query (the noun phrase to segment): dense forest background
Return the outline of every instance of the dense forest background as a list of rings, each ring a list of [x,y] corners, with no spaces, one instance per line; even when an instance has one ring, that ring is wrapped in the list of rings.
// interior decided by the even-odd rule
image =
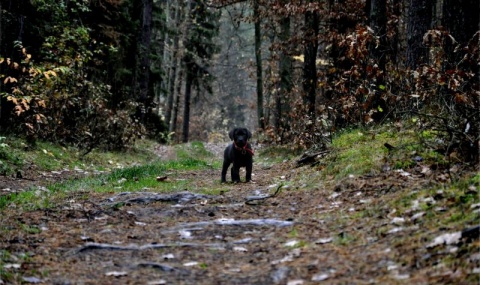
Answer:
[[[435,148],[446,152],[457,151],[461,159],[477,161],[479,151],[480,9],[478,0],[388,0],[304,0],[300,1],[236,0],[162,0],[0,0],[0,81],[1,85],[0,132],[26,136],[32,144],[39,138],[80,147],[87,152],[94,148],[117,149],[127,146],[137,138],[147,136],[161,141],[220,140],[231,126],[245,126],[256,131],[257,138],[264,142],[308,147],[325,145],[332,134],[346,127],[388,122],[397,127],[407,122],[435,134]]]

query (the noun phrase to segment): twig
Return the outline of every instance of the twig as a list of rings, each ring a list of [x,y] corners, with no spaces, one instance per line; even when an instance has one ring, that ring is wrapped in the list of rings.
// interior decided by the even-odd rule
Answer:
[[[246,197],[246,199],[245,204],[250,205],[258,205],[258,203],[253,201],[263,201],[269,198],[272,198],[277,196],[281,189],[284,185],[282,184],[280,185],[279,185],[275,192],[271,195],[261,196],[250,196]]]

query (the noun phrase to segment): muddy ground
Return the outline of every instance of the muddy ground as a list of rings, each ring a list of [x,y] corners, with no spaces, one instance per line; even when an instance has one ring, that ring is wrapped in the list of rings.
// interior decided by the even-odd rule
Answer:
[[[219,184],[219,170],[180,172],[170,175],[167,180],[159,183],[175,183],[176,179],[196,179],[196,189],[225,189],[220,195],[195,195],[195,189],[185,189],[179,193],[160,194],[151,189],[136,193],[73,193],[55,207],[39,211],[25,211],[11,207],[0,219],[3,228],[0,240],[0,248],[9,253],[2,270],[5,277],[0,284],[288,284],[470,284],[478,280],[480,257],[478,240],[457,242],[449,245],[431,245],[436,236],[459,229],[432,229],[422,221],[422,210],[415,208],[399,217],[388,202],[406,191],[413,192],[423,187],[431,187],[432,181],[414,173],[388,172],[373,176],[347,178],[339,183],[320,183],[314,187],[299,183],[288,183],[290,187],[281,187],[283,181],[296,181],[307,172],[316,175],[309,167],[294,168],[294,162],[286,162],[267,167],[254,164],[254,183]],[[41,177],[30,180],[40,184]],[[445,256],[452,256],[446,263]]]

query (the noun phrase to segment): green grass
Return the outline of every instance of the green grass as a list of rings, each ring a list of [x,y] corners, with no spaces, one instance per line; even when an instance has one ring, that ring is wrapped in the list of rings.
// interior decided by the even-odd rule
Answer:
[[[377,174],[381,172],[383,167],[387,166],[391,169],[406,169],[416,165],[415,157],[420,157],[424,163],[446,164],[445,159],[440,155],[427,147],[421,141],[432,136],[430,133],[418,135],[414,130],[398,130],[388,124],[380,127],[347,129],[340,132],[335,135],[332,140],[331,153],[324,164],[323,176],[328,177],[333,176],[336,180],[352,175]],[[392,150],[388,150],[385,146],[385,142],[396,147]]]
[[[141,191],[147,190],[161,192],[180,191],[191,187],[193,183],[192,179],[182,177],[182,172],[205,168],[220,167],[220,162],[215,162],[214,156],[205,149],[202,143],[198,142],[176,146],[176,159],[170,160],[162,160],[151,151],[151,144],[144,144],[139,147],[123,152],[93,152],[83,157],[79,157],[78,150],[72,148],[68,149],[39,142],[35,149],[30,150],[22,149],[23,145],[17,141],[18,148],[14,152],[25,161],[35,162],[36,167],[45,171],[51,170],[80,168],[86,170],[107,170],[106,174],[93,175],[80,179],[73,179],[49,185],[47,191],[41,191],[35,188],[12,194],[0,196],[0,210],[12,204],[21,205],[29,209],[45,208],[54,206],[56,201],[63,199],[72,193],[91,192],[103,193],[108,192]],[[209,189],[208,193],[220,193],[221,189]],[[156,177],[167,177],[166,181],[158,181]],[[85,195],[84,199],[88,199],[88,195]]]
[[[167,192],[185,190],[191,183],[191,181],[182,179],[171,181],[172,177],[163,182],[157,181],[157,177],[166,175],[168,177],[170,172],[193,170],[208,167],[204,161],[191,159],[183,159],[185,160],[161,162],[115,170],[111,173],[78,179],[68,180],[64,182],[53,184],[48,187],[49,193],[40,193],[35,189],[14,194],[0,197],[0,209],[4,208],[8,205],[13,203],[25,206],[30,209],[45,208],[51,207],[58,200],[64,198],[71,193],[83,191],[102,193],[133,191],[144,191]],[[85,195],[85,199],[88,199],[88,195]]]
[[[424,212],[423,222],[433,228],[456,228],[459,230],[477,224],[480,219],[480,214],[473,209],[472,205],[480,203],[480,198],[477,192],[471,189],[479,189],[480,185],[478,181],[480,174],[471,174],[466,176],[454,183],[446,184],[441,187],[428,188],[419,190],[413,193],[399,195],[395,198],[388,202],[389,208],[397,210],[398,215],[411,212]],[[412,209],[414,205],[417,205],[417,210]]]
[[[296,149],[291,146],[281,146],[275,145],[277,146],[270,146],[260,149],[255,155],[254,159],[256,163],[262,167],[266,168],[284,161],[295,159],[304,152],[300,149]]]

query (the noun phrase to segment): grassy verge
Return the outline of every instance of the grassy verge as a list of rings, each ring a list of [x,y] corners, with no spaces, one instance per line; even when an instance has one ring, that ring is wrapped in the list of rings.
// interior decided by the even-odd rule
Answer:
[[[392,124],[379,127],[371,128],[360,128],[345,130],[334,136],[331,147],[331,154],[323,161],[322,166],[323,179],[329,177],[337,180],[352,175],[377,174],[388,169],[407,169],[413,167],[420,161],[426,164],[433,164],[444,165],[447,163],[441,155],[426,147],[425,140],[434,138],[430,134],[420,133],[420,134],[410,129],[397,129]]]
[[[34,150],[22,150],[22,143],[16,143],[19,147],[11,149],[14,157],[26,164],[34,161],[37,168],[45,171],[63,169],[79,169],[98,172],[102,174],[91,175],[81,178],[72,179],[52,184],[44,188],[33,187],[26,191],[0,196],[0,210],[13,204],[30,209],[47,208],[74,192],[94,192],[98,193],[109,192],[140,191],[150,190],[160,192],[178,191],[187,188],[188,183],[192,183],[191,179],[176,179],[179,172],[217,167],[221,163],[214,160],[212,154],[208,152],[200,142],[194,142],[184,145],[175,146],[175,157],[166,160],[152,151],[153,144],[144,141],[138,146],[124,152],[94,152],[84,157],[80,157],[77,150],[64,148],[40,142]],[[10,161],[11,167],[16,165]],[[23,165],[18,163],[19,168]]]

